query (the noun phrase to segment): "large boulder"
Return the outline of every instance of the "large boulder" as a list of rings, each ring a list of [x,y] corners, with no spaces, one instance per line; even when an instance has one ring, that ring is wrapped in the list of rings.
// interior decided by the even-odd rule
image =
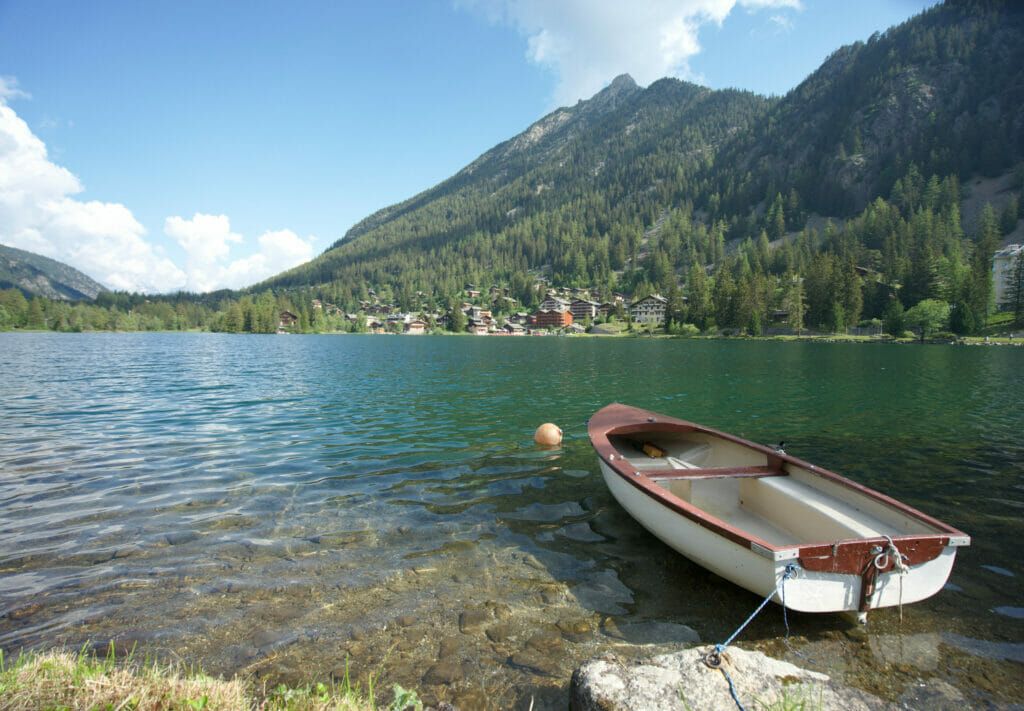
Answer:
[[[574,711],[684,711],[695,709],[736,709],[724,671],[732,678],[739,700],[748,708],[774,707],[783,708],[799,707],[802,700],[808,708],[843,711],[863,711],[895,707],[872,695],[833,683],[828,676],[753,652],[732,647],[722,654],[721,669],[713,669],[703,662],[707,647],[689,649],[627,664],[608,657],[588,661],[575,671],[572,678],[571,707]]]

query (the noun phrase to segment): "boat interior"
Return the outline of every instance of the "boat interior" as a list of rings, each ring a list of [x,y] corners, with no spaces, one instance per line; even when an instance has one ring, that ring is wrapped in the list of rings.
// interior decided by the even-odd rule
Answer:
[[[657,432],[610,436],[609,440],[620,457],[666,491],[699,509],[774,546],[781,547],[797,544],[820,543],[885,536],[940,533],[938,529],[879,499],[826,478],[809,469],[709,433],[695,431],[679,433]]]

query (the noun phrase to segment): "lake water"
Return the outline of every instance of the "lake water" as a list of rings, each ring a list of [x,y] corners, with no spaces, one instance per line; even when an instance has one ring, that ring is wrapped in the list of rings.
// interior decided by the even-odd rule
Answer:
[[[569,675],[579,661],[608,652],[627,660],[696,640],[721,642],[760,600],[690,563],[647,534],[608,495],[586,436],[586,418],[608,402],[621,401],[724,429],[761,442],[787,441],[787,451],[886,492],[973,535],[944,591],[903,611],[874,611],[866,628],[844,615],[789,614],[792,636],[786,645],[780,609],[770,605],[738,642],[825,672],[886,698],[928,708],[1024,703],[1024,522],[1024,348],[622,339],[325,336],[286,337],[197,334],[8,334],[0,334],[0,645],[4,650],[92,641],[200,663],[213,673],[248,673],[288,681],[324,679],[350,670],[418,689],[426,700],[450,700],[467,708],[565,708]],[[532,445],[532,431],[545,420],[560,424],[567,436],[561,449],[545,451]]]

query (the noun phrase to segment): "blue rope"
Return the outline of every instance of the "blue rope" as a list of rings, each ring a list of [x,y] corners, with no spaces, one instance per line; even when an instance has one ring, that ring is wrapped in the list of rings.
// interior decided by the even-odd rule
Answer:
[[[735,688],[734,683],[730,675],[723,667],[718,667],[725,677],[728,683],[730,695],[731,695],[733,700],[740,711],[746,711],[746,710],[739,698]]]
[[[779,591],[783,608],[783,615],[786,632],[787,644],[790,632],[785,602],[785,582],[794,576],[799,567],[794,563],[788,563],[777,588],[770,593],[741,625],[722,643],[714,645],[713,650],[704,656],[704,661],[709,667],[719,669],[725,677],[729,685],[730,694],[740,711],[746,711],[737,694],[734,683],[730,675],[721,665],[721,655],[726,649],[764,608],[771,600],[774,595]]]

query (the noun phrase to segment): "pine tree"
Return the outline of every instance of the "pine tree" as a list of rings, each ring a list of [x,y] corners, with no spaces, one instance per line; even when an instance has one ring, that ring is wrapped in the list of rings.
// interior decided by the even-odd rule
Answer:
[[[666,294],[667,302],[666,308],[665,327],[666,333],[670,332],[671,328],[676,325],[681,325],[685,319],[685,304],[682,293],[678,286],[673,280]]]
[[[703,331],[709,328],[713,311],[710,284],[703,266],[695,263],[691,266],[687,283],[688,311],[690,321]]]
[[[735,282],[727,266],[723,265],[716,274],[714,282],[713,298],[715,319],[718,327],[732,327],[737,325],[734,321],[734,310],[733,306],[735,290]]]
[[[46,320],[43,309],[42,299],[38,297],[32,299],[29,305],[26,320],[26,327],[34,329],[42,329],[46,328]]]
[[[449,313],[449,331],[456,333],[460,333],[465,332],[467,325],[466,317],[458,304],[453,304],[453,305]]]
[[[1009,274],[1009,282],[1007,286],[1007,295],[1010,308],[1014,315],[1014,327],[1024,327],[1024,249],[1020,249]]]
[[[242,331],[244,327],[244,316],[241,308],[238,302],[232,302],[225,313],[223,330],[229,333],[238,333]]]
[[[788,310],[788,323],[791,329],[795,330],[797,335],[801,335],[804,327],[804,317],[806,308],[803,281],[799,275],[795,274],[791,274],[786,276],[786,282],[789,284],[784,301],[785,308]]]
[[[999,227],[993,210],[990,204],[986,204],[980,217],[978,234],[971,262],[971,273],[970,304],[976,328],[983,328],[987,321],[992,305],[993,297],[992,258],[999,245],[1000,237]]]

